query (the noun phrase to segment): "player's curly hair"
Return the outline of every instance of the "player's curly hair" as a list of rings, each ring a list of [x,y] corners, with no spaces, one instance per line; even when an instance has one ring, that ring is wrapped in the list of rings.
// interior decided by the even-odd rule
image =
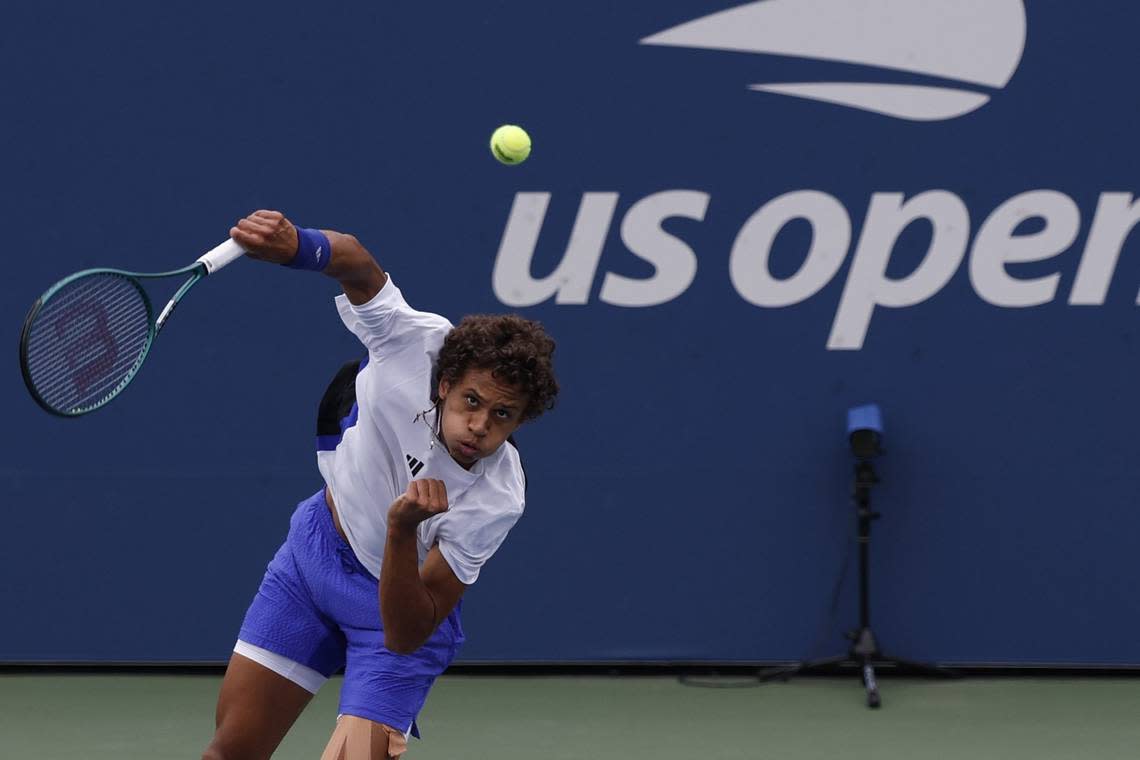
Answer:
[[[559,388],[553,369],[552,360],[555,344],[540,323],[509,314],[505,315],[470,315],[465,317],[448,334],[439,353],[435,384],[445,379],[451,384],[457,383],[469,369],[489,369],[496,379],[517,388],[528,397],[528,403],[522,414],[522,422],[534,419],[553,407]]]

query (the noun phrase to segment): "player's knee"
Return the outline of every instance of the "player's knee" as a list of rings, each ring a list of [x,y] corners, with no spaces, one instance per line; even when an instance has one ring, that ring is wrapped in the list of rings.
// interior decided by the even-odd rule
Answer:
[[[362,718],[346,714],[340,717],[322,758],[334,758],[346,760],[398,760],[407,749],[406,738],[402,732],[391,727]]]
[[[212,744],[204,750],[201,760],[229,760],[228,756],[218,748]]]
[[[270,756],[261,754],[251,750],[233,747],[229,747],[215,739],[207,746],[202,755],[202,760],[264,760]]]

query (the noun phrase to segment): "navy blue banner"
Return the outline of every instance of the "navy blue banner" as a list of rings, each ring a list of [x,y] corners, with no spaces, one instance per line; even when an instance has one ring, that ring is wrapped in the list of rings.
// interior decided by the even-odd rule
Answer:
[[[1135,34],[1140,11],[1127,3],[1000,0],[804,0],[545,3],[538,14],[495,0],[478,4],[307,3],[8,4],[0,12],[6,112],[0,126],[9,272],[0,284],[0,315],[12,350],[0,383],[8,431],[0,471],[5,518],[0,537],[0,661],[213,661],[225,659],[266,564],[284,536],[292,507],[321,485],[312,450],[318,399],[338,367],[365,352],[337,319],[334,282],[323,276],[241,260],[197,286],[178,307],[133,385],[107,408],[79,420],[49,418],[24,391],[14,349],[26,308],[54,280],[88,266],[160,271],[184,265],[224,239],[233,221],[258,208],[280,209],[300,225],[353,232],[392,274],[413,306],[449,316],[512,310],[542,321],[558,341],[559,407],[517,435],[529,475],[528,511],[466,597],[467,661],[776,661],[844,651],[840,633],[858,622],[847,408],[878,402],[886,427],[872,538],[872,621],[883,648],[899,656],[955,663],[1140,664],[1135,559],[1140,442],[1134,432],[1140,268]],[[493,160],[487,140],[500,123],[522,124],[534,140],[530,159],[510,168]]]

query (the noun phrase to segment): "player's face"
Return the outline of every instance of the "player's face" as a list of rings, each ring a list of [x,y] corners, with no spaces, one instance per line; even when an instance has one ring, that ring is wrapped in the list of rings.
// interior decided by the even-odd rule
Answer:
[[[451,456],[463,467],[469,469],[479,459],[493,454],[520,424],[527,399],[516,387],[498,381],[489,369],[470,369],[453,385],[442,379],[438,389],[442,413],[442,436]]]

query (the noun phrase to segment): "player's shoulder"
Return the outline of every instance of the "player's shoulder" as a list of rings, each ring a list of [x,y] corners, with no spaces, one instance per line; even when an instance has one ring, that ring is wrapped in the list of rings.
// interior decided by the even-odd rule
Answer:
[[[452,326],[449,320],[439,314],[414,308],[408,301],[390,275],[384,284],[371,299],[361,304],[351,304],[344,294],[338,295],[335,300],[339,311],[346,317],[351,314],[359,318],[382,318],[397,314],[404,320],[410,321],[424,327],[449,330]]]
[[[485,490],[494,492],[498,498],[494,500],[502,506],[503,510],[522,513],[525,502],[526,478],[519,450],[513,442],[509,441],[503,443],[496,455],[486,460],[487,466],[482,479]]]
[[[435,313],[414,311],[412,318],[416,327],[420,331],[433,354],[440,349],[447,336],[453,328],[452,324],[447,318]]]
[[[391,294],[388,302],[393,306],[408,315],[412,319],[426,327],[438,329],[451,329],[452,325],[450,321],[438,313],[416,309],[408,301],[389,276],[386,285],[377,296],[382,296],[386,288]]]
[[[447,318],[437,313],[418,310],[409,305],[390,278],[380,292],[369,301],[358,305],[350,304],[344,295],[337,296],[337,307],[346,326],[369,346],[389,356],[410,350],[418,354],[432,356],[437,353],[453,326]]]
[[[401,295],[399,299],[399,309],[401,313],[402,329],[409,336],[417,336],[423,340],[429,352],[434,353],[441,347],[444,340],[453,328],[452,322],[442,315],[435,312],[416,309],[409,304]]]

